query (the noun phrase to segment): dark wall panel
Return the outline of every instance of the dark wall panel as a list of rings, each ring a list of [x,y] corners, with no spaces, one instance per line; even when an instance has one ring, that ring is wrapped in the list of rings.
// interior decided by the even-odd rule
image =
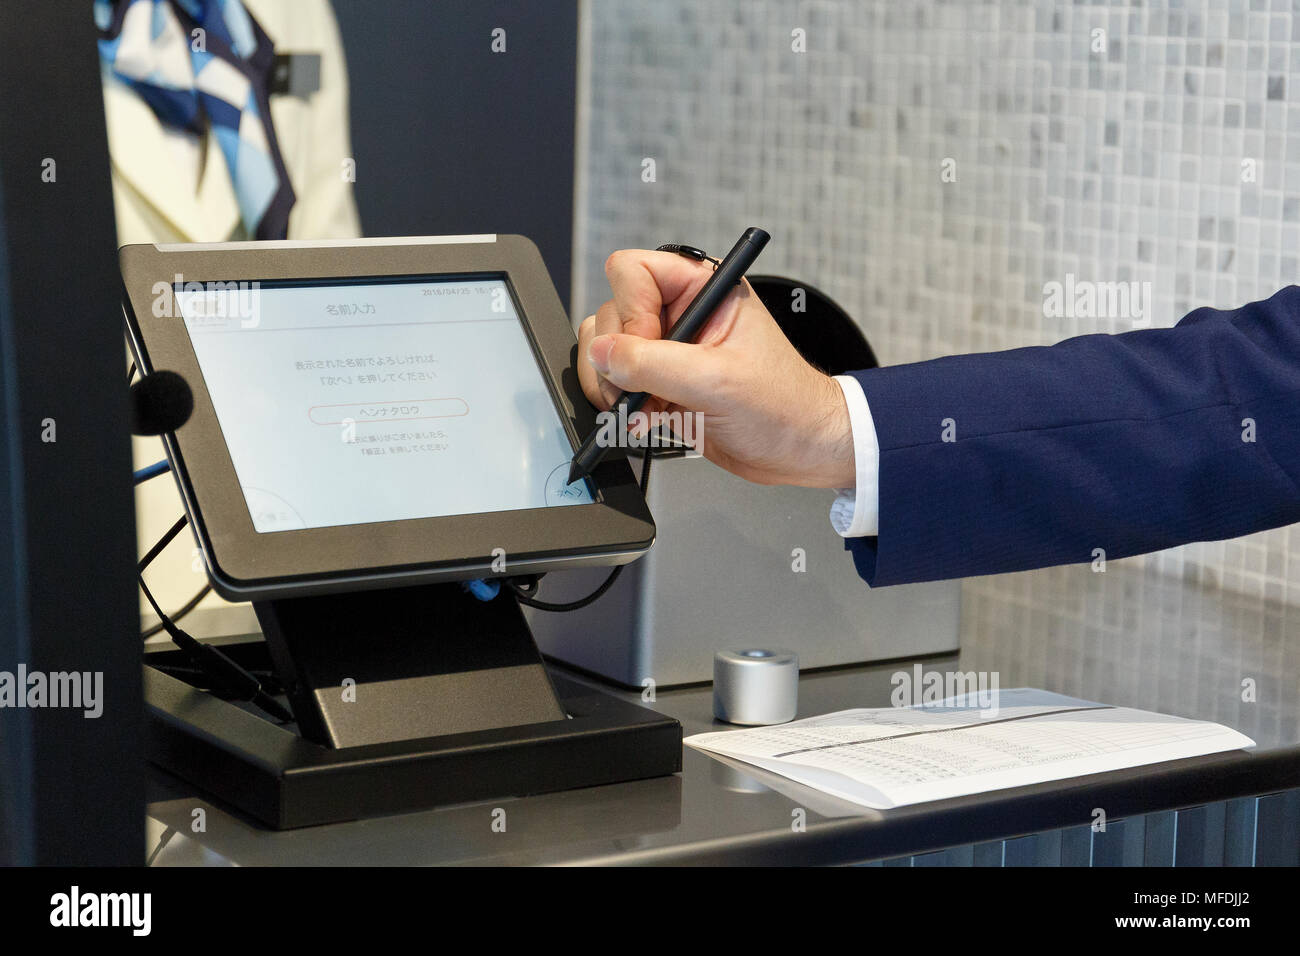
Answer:
[[[334,0],[350,74],[353,149],[357,163],[356,196],[367,235],[393,235],[490,232],[524,234],[537,242],[564,302],[569,302],[572,234],[577,35],[577,5],[573,2],[430,2],[426,0]],[[505,29],[506,52],[492,53],[492,31]]]
[[[4,0],[0,5],[0,464],[0,550],[0,671],[82,672],[102,676],[102,716],[88,719],[81,708],[0,708],[0,863],[121,864],[143,862],[144,826],[140,641],[135,592],[135,543],[126,385],[122,360],[122,327],[108,156],[94,24],[87,4],[51,4],[46,0]]]

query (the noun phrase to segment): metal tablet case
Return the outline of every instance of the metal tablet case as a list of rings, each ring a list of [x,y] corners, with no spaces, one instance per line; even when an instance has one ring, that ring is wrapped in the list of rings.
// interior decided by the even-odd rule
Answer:
[[[504,280],[513,294],[521,323],[572,446],[595,426],[595,412],[583,395],[572,365],[577,342],[536,246],[523,236],[491,235],[304,242],[270,242],[124,246],[119,254],[125,288],[124,312],[133,350],[143,371],[170,369],[184,376],[195,394],[195,410],[189,422],[164,441],[215,590],[231,600],[268,599],[347,589],[370,588],[628,562],[647,550],[654,539],[654,525],[625,457],[612,455],[594,474],[595,503],[260,533],[256,532],[184,320],[154,307],[160,294],[178,282],[382,281],[396,277],[435,279],[490,277]],[[493,566],[494,549],[504,551],[506,567]]]

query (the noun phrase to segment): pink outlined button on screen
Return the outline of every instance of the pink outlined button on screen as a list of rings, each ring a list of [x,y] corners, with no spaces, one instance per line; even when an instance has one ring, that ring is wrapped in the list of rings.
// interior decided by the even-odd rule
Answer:
[[[310,420],[317,425],[337,425],[349,421],[359,424],[446,418],[467,416],[469,410],[466,401],[460,398],[427,398],[376,402],[333,404],[311,406],[308,410]]]

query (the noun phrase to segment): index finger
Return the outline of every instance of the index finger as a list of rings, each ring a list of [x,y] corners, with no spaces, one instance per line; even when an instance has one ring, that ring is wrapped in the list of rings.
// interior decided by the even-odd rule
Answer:
[[[665,313],[680,299],[697,291],[713,270],[707,265],[671,252],[630,249],[616,251],[607,258],[605,267],[623,332],[649,339],[663,338],[668,323]]]

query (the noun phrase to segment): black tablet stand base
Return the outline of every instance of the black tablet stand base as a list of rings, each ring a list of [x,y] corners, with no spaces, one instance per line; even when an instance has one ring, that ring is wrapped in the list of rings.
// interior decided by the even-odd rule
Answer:
[[[507,592],[483,603],[451,583],[272,601],[255,606],[267,641],[222,646],[246,668],[271,667],[283,683],[297,721],[296,731],[165,672],[179,651],[146,654],[145,683],[150,761],[272,827],[286,829],[494,798],[547,792],[672,774],[681,769],[681,727],[676,720],[547,672],[515,598]]]

